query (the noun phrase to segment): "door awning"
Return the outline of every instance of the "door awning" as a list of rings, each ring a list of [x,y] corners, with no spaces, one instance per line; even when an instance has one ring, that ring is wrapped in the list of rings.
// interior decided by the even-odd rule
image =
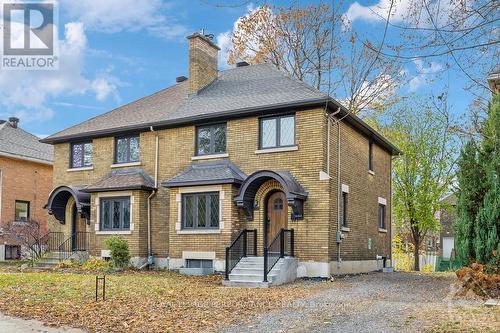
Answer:
[[[248,220],[252,220],[253,218],[254,204],[255,196],[261,185],[270,180],[275,180],[279,182],[284,192],[289,205],[292,209],[292,219],[303,219],[303,203],[307,198],[308,194],[300,184],[289,171],[278,171],[262,170],[254,173],[245,179],[241,186],[238,196],[235,199],[237,206],[243,209]]]
[[[78,212],[82,217],[86,218],[90,218],[90,194],[81,191],[84,187],[63,186],[59,186],[50,193],[48,201],[45,207],[48,210],[49,214],[53,215],[61,224],[65,224],[66,208],[67,204],[70,197],[74,198],[76,207]]]

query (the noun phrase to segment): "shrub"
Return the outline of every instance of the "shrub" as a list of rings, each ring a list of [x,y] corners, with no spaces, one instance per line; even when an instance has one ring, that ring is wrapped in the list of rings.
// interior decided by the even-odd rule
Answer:
[[[122,238],[117,236],[113,236],[105,240],[105,244],[110,252],[111,256],[111,260],[114,266],[120,268],[127,267],[130,259],[130,256],[128,242]]]
[[[73,269],[78,268],[80,267],[80,263],[77,261],[73,259],[68,259],[70,260],[65,260],[57,264],[54,268],[55,269]]]
[[[82,270],[91,271],[105,271],[109,269],[111,265],[107,262],[103,260],[95,258],[91,258],[82,265],[81,264],[81,268]]]
[[[433,265],[429,263],[427,264],[425,264],[422,269],[422,272],[426,273],[430,273],[433,272]]]

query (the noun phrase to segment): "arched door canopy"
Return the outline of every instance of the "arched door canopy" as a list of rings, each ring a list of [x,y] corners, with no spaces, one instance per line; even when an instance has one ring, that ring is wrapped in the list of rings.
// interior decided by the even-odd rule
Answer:
[[[74,198],[77,211],[83,218],[90,219],[90,194],[81,191],[82,187],[60,186],[52,191],[49,196],[48,202],[45,206],[46,209],[48,209],[49,214],[53,215],[61,224],[65,224],[66,209],[67,203],[70,197]]]
[[[285,194],[288,204],[292,209],[292,220],[303,219],[303,203],[307,198],[308,194],[289,171],[278,171],[262,170],[254,173],[245,179],[240,188],[239,195],[234,199],[239,208],[243,209],[247,220],[253,220],[254,203],[256,194],[261,185],[270,180],[275,180],[280,183]]]

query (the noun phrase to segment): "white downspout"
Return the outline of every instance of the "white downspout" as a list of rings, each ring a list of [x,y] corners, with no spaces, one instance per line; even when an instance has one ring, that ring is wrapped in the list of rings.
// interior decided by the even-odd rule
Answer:
[[[148,259],[146,264],[144,264],[141,268],[148,266],[153,264],[153,258],[151,240],[151,199],[155,196],[157,192],[158,182],[158,171],[159,149],[159,138],[157,134],[155,137],[156,142],[155,143],[155,165],[154,186],[155,188],[147,198],[147,245]],[[154,132],[153,126],[151,126],[150,129],[151,132]]]
[[[341,167],[341,152],[340,129],[340,123],[341,119],[335,120],[334,117],[336,115],[341,111],[339,106],[338,109],[334,112],[328,116],[327,142],[327,174],[330,175],[330,158],[331,154],[330,139],[331,123],[334,121],[337,125],[337,232],[336,236],[337,250],[337,267],[340,268],[341,258],[341,231],[341,224],[340,220],[341,210],[340,206],[341,204],[341,173],[340,175]]]

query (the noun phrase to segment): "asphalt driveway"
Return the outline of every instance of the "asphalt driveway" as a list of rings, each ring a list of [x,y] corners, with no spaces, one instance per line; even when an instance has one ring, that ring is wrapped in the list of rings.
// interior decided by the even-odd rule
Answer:
[[[450,288],[455,279],[453,275],[437,275],[406,273],[375,273],[363,275],[340,277],[329,283],[323,291],[293,304],[285,304],[280,308],[225,329],[221,332],[319,332],[366,333],[383,332],[416,332],[421,330],[425,322],[416,318],[415,311],[435,308],[441,311],[451,305],[450,294]],[[301,283],[315,283],[309,281],[305,281]]]

